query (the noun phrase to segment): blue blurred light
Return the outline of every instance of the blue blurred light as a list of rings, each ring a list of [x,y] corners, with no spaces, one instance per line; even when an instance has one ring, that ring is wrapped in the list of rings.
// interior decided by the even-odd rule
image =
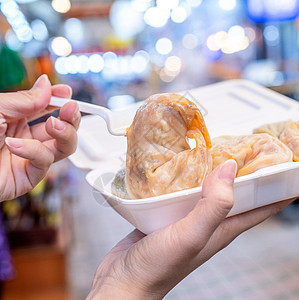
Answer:
[[[223,52],[221,50],[215,51],[211,51],[205,44],[202,49],[202,53],[205,58],[210,61],[216,61],[220,59],[223,55]]]
[[[76,18],[70,18],[65,21],[64,25],[65,37],[70,41],[73,46],[82,47],[82,45],[84,41],[84,29],[82,21]]]
[[[25,4],[37,1],[38,0],[17,0],[18,3]]]
[[[8,47],[13,50],[18,51],[22,48],[23,44],[17,37],[15,33],[12,29],[9,29],[6,34],[5,36],[5,40]]]
[[[278,45],[279,43],[279,31],[277,27],[273,25],[269,25],[265,27],[263,32],[266,42],[271,45]]]
[[[135,9],[131,1],[124,0],[119,0],[114,2],[113,3],[110,12],[110,21],[113,28],[116,34],[121,38],[126,39],[130,39],[141,32],[145,28],[145,24],[143,20],[143,13]]]
[[[107,104],[108,108],[112,110],[121,110],[135,103],[135,99],[133,96],[129,95],[117,95],[109,98]]]
[[[295,19],[299,14],[299,0],[246,0],[246,4],[248,15],[253,21],[259,23],[263,23],[271,21],[285,21]]]
[[[33,38],[33,32],[24,15],[21,11],[18,5],[15,1],[16,0],[5,0],[7,1],[0,0],[0,9],[10,25],[14,31],[18,39],[22,42],[30,42]]]
[[[48,37],[48,30],[45,23],[41,20],[37,19],[33,21],[32,20],[31,26],[33,34],[33,36],[36,40],[41,41],[45,41]]]

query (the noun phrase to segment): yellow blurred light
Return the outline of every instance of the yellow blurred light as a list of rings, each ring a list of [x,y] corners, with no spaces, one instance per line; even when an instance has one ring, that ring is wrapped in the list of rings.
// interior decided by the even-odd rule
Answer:
[[[230,28],[228,32],[224,31],[220,31],[216,33],[209,36],[207,40],[207,46],[210,50],[215,51],[221,50],[223,53],[230,54],[240,51],[245,50],[249,45],[251,41],[255,39],[255,35],[254,31],[250,28],[244,28],[238,25],[235,25]],[[251,39],[244,34],[247,33],[251,35]]]
[[[235,37],[229,36],[224,42],[221,48],[222,52],[226,54],[231,54],[236,52],[237,51],[238,51],[240,40],[238,37]]]
[[[230,28],[228,31],[228,35],[232,37],[237,37],[241,38],[245,36],[245,31],[243,27],[239,25],[235,25],[231,27]]]
[[[215,34],[213,34],[209,36],[207,40],[207,47],[212,51],[218,51],[221,47],[218,45],[217,45],[215,37]]]
[[[232,40],[227,39],[224,43],[223,47],[221,49],[223,53],[227,54],[231,54],[235,52],[235,45],[230,41]]]
[[[245,36],[240,43],[240,50],[237,51],[239,51],[244,50],[248,47],[250,42],[248,37]]]
[[[215,34],[214,35],[213,39],[213,43],[217,46],[218,50],[224,45],[224,41],[228,38],[228,36],[227,32],[223,31],[220,31]]]
[[[249,45],[249,41],[248,37],[245,36],[241,39],[236,39],[230,38],[226,39],[222,48],[221,49],[223,53],[230,54],[240,51],[245,50]]]
[[[71,7],[71,2],[68,0],[52,0],[52,6],[54,10],[60,13],[65,13],[69,11]]]
[[[59,56],[68,56],[72,51],[72,47],[68,40],[66,38],[62,37],[58,37],[54,38],[51,44],[51,47],[54,53]]]
[[[169,75],[167,70],[168,69],[164,68],[160,70],[159,75],[161,80],[165,82],[170,82],[174,80],[175,76],[173,75]]]
[[[174,71],[171,70],[166,67],[164,69],[164,73],[169,76],[172,77],[173,77],[177,76],[180,72],[180,70]]]
[[[171,72],[179,72],[182,66],[182,63],[180,58],[176,56],[172,56],[168,57],[165,63],[165,67]]]

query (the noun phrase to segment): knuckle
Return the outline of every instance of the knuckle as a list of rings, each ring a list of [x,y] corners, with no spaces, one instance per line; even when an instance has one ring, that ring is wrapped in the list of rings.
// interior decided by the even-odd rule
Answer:
[[[45,147],[41,146],[43,145],[37,141],[37,142],[32,145],[33,152],[32,153],[32,158],[31,160],[35,166],[36,167],[39,169],[44,170],[48,169],[49,167],[53,162],[54,161],[53,156],[50,152],[50,150]]]
[[[30,90],[26,91],[21,91],[17,93],[21,94],[24,99],[25,102],[26,100],[26,109],[27,111],[32,113],[40,111],[46,107],[47,105],[43,102],[45,101],[39,101],[41,100],[40,95],[40,93],[33,90]]]
[[[60,141],[56,142],[56,146],[60,153],[64,155],[62,156],[67,156],[72,154],[76,151],[77,147],[77,137],[76,135],[74,136],[68,136],[67,138]]]
[[[214,214],[217,219],[221,219],[225,218],[225,217],[232,208],[233,206],[233,198],[228,196],[222,195],[219,196],[214,199],[213,198],[214,204],[214,208],[212,213]]]
[[[42,152],[41,149],[40,142],[36,140],[27,140],[29,141],[25,141],[25,144],[29,152],[31,152],[31,154],[32,158],[36,157],[36,155],[41,153]]]
[[[205,235],[199,234],[193,227],[185,218],[185,222],[181,221],[180,223],[180,227],[175,223],[170,225],[170,232],[172,233],[165,237],[165,242],[170,245],[173,252],[173,255],[182,254],[186,255],[190,257],[197,255],[205,246],[208,239]]]
[[[75,152],[77,147],[77,135],[75,134],[73,135],[69,135],[67,139],[66,138],[66,142],[65,146],[68,150],[68,153],[71,154]]]
[[[76,131],[77,131],[80,125],[81,121],[81,114],[79,117],[75,119],[74,128],[75,126]]]
[[[33,109],[34,109],[37,103],[35,100],[36,98],[35,92],[34,94],[33,92],[29,90],[30,91],[22,91],[18,92],[27,100],[27,105],[31,105]]]
[[[72,154],[76,151],[77,147],[77,143],[72,143],[71,147],[70,148],[70,154]]]
[[[234,199],[232,195],[228,194],[220,194],[217,198],[217,202],[220,209],[229,211],[233,206],[234,202]]]

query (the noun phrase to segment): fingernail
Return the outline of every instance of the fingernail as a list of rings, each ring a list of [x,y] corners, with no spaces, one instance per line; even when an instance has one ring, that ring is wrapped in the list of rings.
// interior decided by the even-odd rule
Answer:
[[[75,102],[76,107],[74,112],[75,116],[79,111],[79,107],[78,103]]]
[[[65,124],[61,121],[59,119],[55,118],[52,116],[50,117],[52,125],[52,126],[55,130],[59,131],[63,131],[65,128]]]
[[[40,76],[35,83],[32,88],[32,89],[37,88],[43,88],[45,84],[49,82],[48,76],[45,74],[44,74]]]
[[[227,182],[230,184],[233,184],[237,171],[237,164],[235,160],[231,159],[228,159],[221,167],[221,169],[220,169],[218,178]]]
[[[6,137],[5,142],[9,147],[16,148],[21,148],[23,145],[23,141],[22,139],[14,138]]]
[[[76,106],[73,116],[73,120],[77,120],[80,116],[79,107],[78,103],[74,103],[76,104]]]
[[[72,94],[72,88],[68,85],[62,85],[65,86],[66,89],[67,87],[69,95],[68,94],[67,98],[71,98]]]

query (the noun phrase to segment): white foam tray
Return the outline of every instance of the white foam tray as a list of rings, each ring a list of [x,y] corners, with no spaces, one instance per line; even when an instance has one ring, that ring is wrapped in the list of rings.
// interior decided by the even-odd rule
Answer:
[[[106,202],[122,216],[141,231],[147,234],[180,219],[192,210],[201,197],[201,187],[146,199],[126,200],[117,197],[111,194],[110,186],[116,172],[125,166],[126,138],[112,136],[108,133],[104,121],[95,116],[88,116],[83,118],[78,134],[79,140],[77,152],[69,158],[78,168],[93,170],[87,174],[86,179],[93,188],[95,197],[101,204]],[[283,121],[288,119],[299,120],[299,103],[273,91],[246,80],[231,80],[181,93],[198,104],[205,115],[205,119],[211,138],[222,135],[235,135],[250,134],[253,128],[265,123]],[[241,213],[255,208],[286,199],[299,196],[299,163],[291,162],[262,169],[252,174],[237,178],[234,185],[235,203],[229,215]],[[128,109],[125,114],[129,127],[137,108],[143,102],[139,102]]]

